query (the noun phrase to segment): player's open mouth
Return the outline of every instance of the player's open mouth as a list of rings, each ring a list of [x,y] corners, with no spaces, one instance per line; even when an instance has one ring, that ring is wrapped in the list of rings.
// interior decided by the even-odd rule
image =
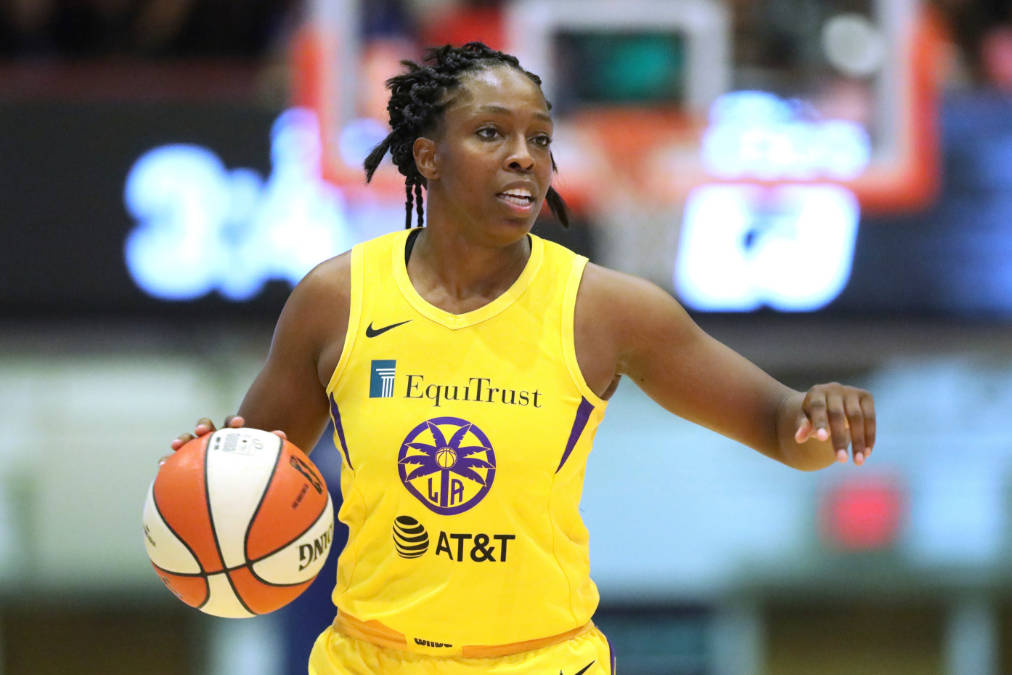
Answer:
[[[518,208],[527,209],[531,207],[534,201],[533,197],[529,191],[522,189],[515,189],[507,192],[500,193],[496,195],[498,199]]]

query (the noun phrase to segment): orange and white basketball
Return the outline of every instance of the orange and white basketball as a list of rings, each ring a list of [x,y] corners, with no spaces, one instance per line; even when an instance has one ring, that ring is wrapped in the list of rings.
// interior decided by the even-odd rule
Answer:
[[[330,496],[320,471],[298,447],[274,434],[251,428],[226,428],[189,441],[162,465],[147,494],[143,515],[146,551],[159,577],[181,601],[211,615],[240,619],[270,612],[291,602],[308,587],[324,564],[333,538],[334,514]]]

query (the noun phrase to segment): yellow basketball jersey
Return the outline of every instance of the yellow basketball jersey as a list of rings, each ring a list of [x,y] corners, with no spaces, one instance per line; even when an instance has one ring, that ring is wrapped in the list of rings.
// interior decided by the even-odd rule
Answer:
[[[504,294],[477,310],[455,316],[428,303],[416,292],[406,272],[405,253],[408,230],[369,241],[352,249],[350,317],[344,349],[327,388],[335,430],[335,446],[343,453],[341,519],[349,528],[349,540],[339,559],[334,604],[358,627],[372,627],[375,636],[403,641],[405,649],[431,654],[467,654],[469,648],[533,641],[579,629],[589,621],[598,603],[598,591],[589,576],[588,535],[578,511],[588,453],[606,405],[584,382],[574,350],[574,305],[586,259],[532,234],[530,258],[519,278]]]

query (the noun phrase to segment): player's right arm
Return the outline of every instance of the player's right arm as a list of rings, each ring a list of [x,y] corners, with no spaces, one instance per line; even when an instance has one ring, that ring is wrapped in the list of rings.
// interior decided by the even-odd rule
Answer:
[[[237,415],[226,418],[225,425],[232,427],[247,426],[279,432],[307,453],[313,449],[328,421],[329,409],[325,389],[340,356],[347,327],[350,297],[350,254],[346,253],[317,265],[293,290],[279,317],[265,364],[246,393]],[[171,446],[175,451],[189,440],[214,430],[214,423],[207,417],[199,419],[193,434],[183,434],[172,441]]]

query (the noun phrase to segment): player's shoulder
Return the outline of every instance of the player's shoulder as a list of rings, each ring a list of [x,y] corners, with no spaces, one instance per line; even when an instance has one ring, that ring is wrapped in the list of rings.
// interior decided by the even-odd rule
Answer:
[[[319,263],[298,283],[289,296],[280,315],[275,333],[275,344],[319,354],[337,336],[342,336],[346,328],[350,309],[350,253],[345,253]]]
[[[361,249],[359,259],[368,258],[370,252],[383,251],[391,246],[396,246],[405,235],[403,230],[380,235],[360,243],[347,251],[317,264],[302,280],[296,287],[292,295],[298,300],[314,303],[318,301],[327,302],[328,306],[337,308],[346,307],[350,299],[352,288],[352,267],[355,248]]]
[[[292,291],[285,306],[285,313],[302,318],[310,318],[319,314],[347,314],[347,309],[350,305],[351,287],[351,252],[349,251],[320,262],[305,275]]]
[[[584,271],[577,298],[577,317],[591,321],[597,330],[628,337],[654,334],[659,330],[669,331],[676,327],[682,327],[689,322],[688,315],[671,293],[653,282],[637,276],[594,264],[589,262]]]
[[[350,289],[351,275],[351,263],[352,255],[351,250],[328,259],[316,265],[302,280],[296,287],[296,291],[312,295],[320,294],[329,295],[347,295]]]
[[[671,295],[652,282],[637,276],[588,262],[584,270],[579,291],[580,300],[587,300],[597,303],[612,303],[669,302],[673,301]]]

